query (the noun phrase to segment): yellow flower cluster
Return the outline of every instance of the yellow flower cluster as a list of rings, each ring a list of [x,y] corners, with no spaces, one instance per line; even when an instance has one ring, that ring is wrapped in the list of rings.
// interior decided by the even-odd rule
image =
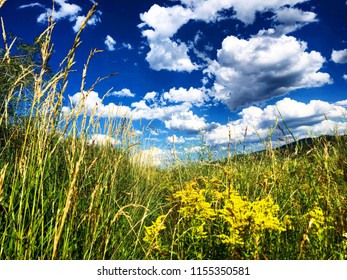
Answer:
[[[278,220],[277,216],[279,209],[278,205],[274,204],[273,200],[269,197],[255,202],[251,202],[244,200],[237,194],[234,194],[227,199],[226,198],[224,208],[219,210],[221,217],[228,225],[229,236],[223,234],[218,236],[222,239],[223,243],[236,244],[244,244],[244,238],[247,234],[252,233],[251,235],[257,238],[266,230],[280,231],[284,231],[285,229],[282,223]]]
[[[168,247],[183,246],[193,247],[197,250],[193,258],[199,258],[199,254],[203,254],[200,248],[208,248],[213,243],[225,244],[231,251],[238,246],[247,246],[247,250],[254,258],[258,258],[260,245],[265,232],[274,231],[285,231],[285,223],[280,221],[277,217],[279,210],[279,206],[275,204],[271,197],[267,197],[256,201],[249,201],[232,188],[228,183],[224,184],[219,178],[207,179],[203,177],[199,177],[187,183],[183,189],[174,193],[171,201],[174,205],[166,215],[159,216],[151,226],[145,228],[146,232],[144,241],[148,243],[152,249],[163,251]],[[162,244],[160,237],[164,235],[170,239],[171,235],[171,245],[167,244]],[[169,228],[174,230],[172,234],[164,232],[166,228],[164,223],[172,223]],[[174,218],[169,220],[168,215],[172,212]]]
[[[318,237],[321,241],[325,238],[325,234],[328,229],[331,228],[328,224],[327,222],[330,222],[330,218],[325,216],[322,209],[318,205],[318,203],[315,203],[315,205],[309,212],[304,215],[304,218],[308,220],[308,225],[306,231],[306,239],[309,240],[308,236],[310,233],[310,235]]]
[[[251,231],[253,236],[259,236],[265,230],[282,231],[286,230],[282,223],[278,220],[277,215],[280,207],[274,203],[271,197],[252,202],[248,201],[234,190],[223,185],[222,181],[216,178],[211,180],[201,177],[188,183],[184,189],[175,193],[174,198],[178,199],[180,207],[179,212],[183,219],[190,220],[195,226],[200,228],[199,231],[202,237],[206,237],[207,231],[200,229],[206,225],[210,225],[213,220],[215,224],[222,223],[226,229],[224,232],[216,235],[223,243],[234,244],[243,244],[245,236]]]
[[[151,226],[145,227],[145,236],[143,240],[151,245],[151,247],[155,248],[160,247],[160,240],[159,235],[162,230],[166,229],[165,225],[164,224],[166,216],[167,215],[162,215],[158,217],[155,222],[153,222]]]

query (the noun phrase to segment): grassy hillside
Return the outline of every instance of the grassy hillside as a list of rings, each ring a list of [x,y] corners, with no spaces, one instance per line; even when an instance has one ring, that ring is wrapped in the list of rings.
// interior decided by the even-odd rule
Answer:
[[[74,53],[80,42],[78,32],[75,42],[63,63],[63,67],[48,80],[44,80],[48,60],[52,52],[50,40],[53,24],[41,35],[42,65],[40,71],[32,77],[33,92],[28,112],[15,121],[4,109],[0,117],[0,259],[347,259],[347,158],[346,137],[337,135],[332,140],[325,137],[313,139],[308,146],[299,141],[295,147],[289,146],[279,149],[269,149],[261,153],[230,157],[224,161],[212,162],[203,160],[174,164],[166,168],[157,168],[134,159],[134,152],[139,146],[129,119],[109,119],[103,128],[106,134],[118,140],[117,148],[111,143],[100,145],[90,142],[89,136],[99,131],[99,116],[84,109],[83,101],[68,112],[61,112],[62,99],[74,59]],[[7,48],[1,62],[11,64],[10,48]],[[18,85],[14,83],[4,103],[9,101]],[[83,89],[86,68],[82,75],[82,90],[89,94],[94,88]],[[31,69],[23,67],[20,76],[29,76]],[[93,9],[86,19],[92,15]]]

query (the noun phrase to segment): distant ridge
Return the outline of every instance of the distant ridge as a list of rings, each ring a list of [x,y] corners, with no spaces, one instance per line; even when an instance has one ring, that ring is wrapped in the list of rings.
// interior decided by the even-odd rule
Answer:
[[[316,145],[319,144],[330,143],[334,144],[338,141],[346,141],[347,139],[347,135],[337,135],[339,136],[331,135],[321,135],[323,136],[315,137],[311,137],[305,138],[286,144],[274,149],[275,150],[277,150],[281,152],[285,151],[290,153],[295,152],[295,151],[299,146],[301,152],[306,152],[311,149]]]

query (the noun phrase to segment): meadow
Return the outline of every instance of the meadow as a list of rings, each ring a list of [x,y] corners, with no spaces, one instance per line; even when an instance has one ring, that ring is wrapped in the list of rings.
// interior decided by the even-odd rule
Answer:
[[[75,53],[81,44],[81,33],[94,11],[95,7],[89,13],[59,71],[49,74],[48,62],[53,50],[51,41],[55,23],[51,23],[37,39],[40,45],[40,66],[22,65],[11,79],[11,84],[1,102],[0,132],[0,259],[62,259],[66,260],[141,259],[255,259],[278,260],[315,259],[330,260],[347,259],[347,155],[346,136],[337,133],[332,137],[317,137],[308,146],[301,142],[283,149],[273,149],[269,138],[265,151],[255,153],[231,154],[224,160],[207,157],[196,160],[175,161],[165,167],[157,167],[140,160],[134,160],[134,153],[141,154],[141,146],[129,118],[106,118],[102,129],[111,137],[117,139],[117,147],[112,143],[97,144],[90,141],[90,136],[100,131],[100,116],[85,109],[83,100],[68,112],[62,112],[62,101],[75,60]],[[7,39],[3,21],[2,24],[5,49],[1,54],[1,64],[10,67],[18,62],[10,55],[14,44]],[[93,50],[87,60],[81,78],[81,92],[89,94],[100,79],[87,90],[85,84],[89,61],[99,51]],[[21,112],[15,116],[8,109],[10,104],[16,104],[15,110]],[[21,83],[30,80],[30,95]],[[23,94],[27,97],[23,108]]]

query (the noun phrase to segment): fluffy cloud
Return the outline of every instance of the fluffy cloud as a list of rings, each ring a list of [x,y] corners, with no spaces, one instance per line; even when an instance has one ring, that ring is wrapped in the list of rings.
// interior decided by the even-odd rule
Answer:
[[[181,104],[167,105],[164,98],[165,94],[160,98],[158,98],[158,94],[154,92],[149,92],[151,93],[147,93],[144,99],[138,102],[134,102],[131,106],[133,108],[132,113],[133,119],[146,119],[150,120],[157,119],[164,122],[166,128],[174,130],[178,130],[183,131],[189,133],[197,133],[206,127],[205,119],[194,114],[191,110],[193,106],[192,101],[194,99],[190,99],[191,102],[187,102],[182,98],[173,103],[180,103]],[[175,92],[175,89],[170,92]],[[170,95],[165,97],[170,98]],[[194,91],[191,88],[190,91]],[[169,101],[173,102],[173,100]]]
[[[135,97],[135,94],[130,91],[129,89],[125,88],[119,91],[115,91],[110,94],[111,95],[121,97]]]
[[[301,9],[294,8],[290,8],[286,7],[278,10],[275,17],[276,20],[285,24],[294,24],[298,22],[310,23],[311,22],[317,21],[316,14],[312,12],[306,12],[299,10]]]
[[[206,126],[205,119],[201,117],[194,115],[192,111],[184,111],[172,115],[169,120],[164,121],[166,128],[174,130],[184,131],[188,133],[196,133],[206,128]]]
[[[95,115],[103,117],[116,118],[116,117],[125,118],[131,118],[135,120],[143,119],[152,120],[156,119],[163,122],[168,129],[183,131],[189,133],[197,133],[206,127],[205,119],[197,116],[191,110],[193,105],[187,101],[180,104],[166,106],[155,101],[155,96],[152,92],[147,94],[150,98],[141,100],[132,104],[131,107],[118,105],[112,103],[104,104],[102,99],[97,92],[92,91],[90,92],[79,92],[69,97],[72,108],[80,109],[80,108],[90,115]],[[117,96],[132,93],[127,88],[112,94]],[[63,107],[63,112],[66,114],[72,111],[67,107]],[[145,103],[150,100],[151,104]]]
[[[59,9],[54,10],[54,13],[51,8],[47,8],[45,13],[40,14],[38,18],[37,19],[38,22],[46,22],[47,20],[47,14],[52,15],[55,21],[58,21],[63,19],[67,19],[71,21],[75,21],[77,18],[78,14],[82,11],[81,7],[75,4],[71,4],[67,3],[66,4],[67,0],[54,0],[54,1],[57,5],[58,3]]]
[[[190,72],[196,69],[196,65],[192,63],[188,55],[188,47],[183,43],[177,43],[170,39],[177,31],[180,27],[188,22],[192,15],[192,11],[177,5],[172,7],[165,8],[155,4],[148,11],[140,15],[141,20],[144,21],[139,25],[140,29],[146,26],[150,28],[142,31],[143,36],[147,37],[149,43],[150,51],[147,55],[146,58],[151,68],[158,71],[163,69],[177,71],[186,71]]]
[[[286,5],[293,6],[299,3],[306,2],[310,0],[265,0],[261,1],[257,0],[250,0],[246,1],[242,0],[181,0],[181,3],[193,10],[194,14],[193,18],[197,20],[203,20],[207,22],[215,21],[220,18],[224,18],[219,14],[224,10],[232,8],[234,9],[235,13],[234,17],[243,22],[247,24],[250,24],[254,22],[256,13],[276,10]]]
[[[156,96],[157,96],[157,94],[154,90],[153,92],[149,92],[145,95],[143,99],[146,100],[150,100],[154,101]]]
[[[236,12],[236,18],[237,18],[245,23],[250,24],[254,22],[256,13],[259,12],[264,12],[273,10],[274,11],[286,5],[293,6],[299,3],[306,2],[310,0],[266,0],[262,1],[254,0],[247,1],[241,0],[230,0],[230,2],[233,2],[233,6]]]
[[[175,5],[171,7],[162,7],[155,4],[146,12],[139,15],[143,22],[137,26],[142,29],[142,35],[148,39],[150,50],[146,57],[151,68],[155,70],[185,71],[190,72],[199,68],[192,62],[188,54],[188,48],[186,44],[178,41],[174,41],[172,38],[183,25],[187,24],[190,20],[212,22],[224,18],[221,12],[232,8],[235,12],[234,17],[247,24],[253,23],[257,12],[276,11],[285,6],[289,5],[290,7],[309,0],[266,0],[262,1],[254,0],[249,1],[239,0],[181,0],[182,5]],[[277,20],[284,23],[282,27],[288,31],[288,28],[298,28],[303,25],[315,20],[315,14],[311,12],[303,12],[297,9],[287,8],[277,12]],[[290,21],[290,16],[294,17]]]
[[[215,77],[215,82],[214,89],[210,92],[218,100],[225,102],[231,110],[235,110],[239,107],[259,102],[283,95],[293,90],[301,88],[318,87],[332,82],[328,73],[318,72],[322,67],[325,60],[317,51],[306,52],[307,46],[305,42],[300,42],[296,38],[289,36],[283,35],[279,37],[263,36],[255,36],[247,40],[242,39],[232,36],[225,38],[217,55],[219,61],[213,61],[205,72]]]
[[[92,114],[97,115],[104,117],[112,117],[110,118],[119,117],[131,117],[131,108],[126,106],[122,106],[112,103],[106,104],[108,105],[103,104],[103,100],[99,96],[97,92],[92,91],[90,92],[82,92],[84,93],[79,92],[73,95],[74,96],[69,96],[70,100],[72,106],[86,110],[88,114]]]
[[[333,50],[331,57],[332,61],[334,61],[336,63],[343,64],[347,63],[347,49],[343,49],[345,50],[338,50],[340,51]]]
[[[164,100],[167,100],[174,103],[183,102],[188,102],[195,105],[199,107],[204,105],[205,102],[209,100],[209,98],[204,92],[202,89],[190,88],[188,90],[184,88],[180,87],[179,89],[173,88],[168,91],[170,92],[165,92],[163,95]]]
[[[42,23],[47,22],[47,15],[52,16],[55,21],[65,20],[65,19],[73,23],[73,27],[74,32],[78,32],[82,24],[86,18],[86,16],[80,15],[82,8],[76,4],[72,4],[68,3],[68,0],[54,0],[54,3],[57,4],[58,8],[56,6],[53,11],[51,8],[47,8],[43,5],[39,3],[32,3],[24,5],[19,6],[19,9],[37,7],[45,8],[45,12],[41,13],[37,18],[37,22]],[[102,20],[100,18],[101,12],[97,11],[88,22],[87,25],[94,26]]]
[[[142,101],[132,103],[131,106],[133,108],[132,114],[134,119],[145,119],[149,120],[158,119],[163,121],[166,120],[170,119],[170,116],[174,115],[180,112],[185,112],[190,110],[192,106],[191,104],[187,103],[185,103],[177,105],[165,106],[161,106],[156,103],[149,105],[147,104],[145,100],[140,100]]]
[[[346,107],[347,105],[347,100],[341,100],[343,101],[339,101],[335,103],[333,104],[337,106],[342,106]]]
[[[150,40],[150,50],[146,57],[146,59],[150,65],[150,67],[154,70],[185,71],[190,72],[198,68],[196,65],[192,63],[188,55],[188,47],[183,43],[177,43],[167,38],[163,39],[157,40]]]
[[[318,100],[311,100],[308,104],[296,101],[285,97],[284,99],[279,101],[274,105],[268,105],[263,109],[253,106],[244,109],[239,113],[240,119],[229,123],[226,125],[218,125],[209,131],[205,132],[207,142],[212,145],[228,144],[230,135],[232,142],[243,141],[245,137],[248,142],[260,142],[259,136],[266,138],[270,128],[274,126],[277,121],[283,132],[277,129],[274,134],[275,137],[282,137],[288,134],[282,121],[282,117],[289,128],[294,135],[299,138],[307,137],[309,133],[318,136],[324,134],[332,134],[337,130],[341,133],[345,132],[347,128],[347,123],[342,120],[347,113],[347,109],[342,105],[347,103],[346,100],[333,104]]]
[[[144,30],[142,33],[145,36],[150,40],[169,38],[173,36],[181,26],[185,24],[189,21],[192,16],[192,11],[181,6],[176,5],[172,7],[162,7],[156,4],[154,4],[149,10],[149,11],[139,15],[143,23],[138,26],[141,27],[148,26],[153,29]]]
[[[274,35],[278,35],[287,34],[295,31],[310,23],[318,21],[316,13],[303,11],[299,9],[295,8],[290,8],[286,7],[280,9],[275,12],[276,14],[273,19],[281,24],[275,27]],[[271,30],[270,33],[271,35]]]
[[[114,51],[115,49],[116,41],[109,35],[107,35],[105,40],[104,42],[106,46],[108,51]]]
[[[347,74],[344,74],[343,77],[343,79],[347,80]]]

